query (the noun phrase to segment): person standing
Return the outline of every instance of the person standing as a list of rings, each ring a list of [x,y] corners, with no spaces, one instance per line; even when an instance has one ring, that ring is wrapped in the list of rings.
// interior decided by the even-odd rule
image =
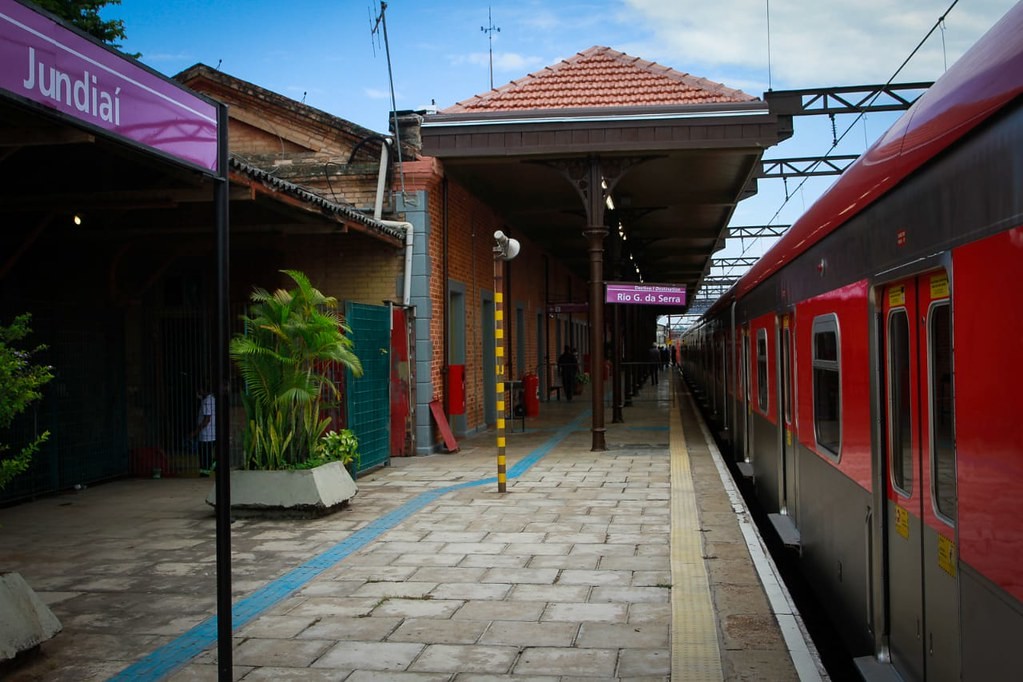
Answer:
[[[661,361],[661,353],[655,342],[648,351],[648,362],[652,385],[658,385],[658,373]]]
[[[199,475],[203,477],[208,477],[213,467],[213,460],[216,437],[215,420],[216,401],[212,392],[203,387],[196,395],[200,400],[200,408],[197,420],[197,424],[190,437],[198,441]]]
[[[571,350],[570,346],[566,345],[563,352],[559,357],[557,361],[558,369],[561,377],[562,385],[568,401],[572,401],[576,381],[576,377],[578,370],[578,362],[575,355]]]

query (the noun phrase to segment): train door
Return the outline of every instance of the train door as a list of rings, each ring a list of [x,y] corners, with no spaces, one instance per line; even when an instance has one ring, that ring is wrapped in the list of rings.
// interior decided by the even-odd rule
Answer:
[[[791,327],[791,316],[787,314],[778,319],[776,328],[778,333],[777,355],[778,359],[778,396],[780,471],[781,472],[779,510],[785,514],[791,514],[795,508],[795,500],[796,482],[794,438],[793,429],[794,422],[793,407],[794,403],[793,386],[793,331]]]
[[[886,508],[885,537],[888,555],[886,587],[889,606],[889,643],[893,664],[906,680],[958,680],[960,667],[957,563],[955,537],[955,452],[951,393],[952,387],[951,309],[947,276],[943,270],[889,284],[883,292],[886,429]]]
[[[739,455],[740,461],[747,463],[751,461],[752,451],[752,435],[751,369],[751,355],[752,351],[748,326],[741,329],[742,342],[741,351],[742,384],[740,401],[741,407],[742,437],[742,449]],[[753,471],[743,468],[744,475],[751,475]]]

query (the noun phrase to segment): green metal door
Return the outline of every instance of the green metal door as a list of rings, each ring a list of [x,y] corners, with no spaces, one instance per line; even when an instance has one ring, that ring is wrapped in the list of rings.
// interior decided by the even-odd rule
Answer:
[[[388,462],[390,458],[390,402],[389,398],[390,376],[390,309],[386,306],[375,306],[353,303],[346,303],[346,320],[353,332],[354,349],[361,362],[364,372],[362,377],[354,378],[349,371],[346,377],[348,426],[358,438],[360,458],[359,472]]]

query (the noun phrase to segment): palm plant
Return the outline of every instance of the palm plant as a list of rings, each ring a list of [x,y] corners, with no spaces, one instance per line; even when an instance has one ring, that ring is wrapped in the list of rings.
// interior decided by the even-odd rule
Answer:
[[[319,452],[319,441],[329,422],[320,412],[323,400],[338,400],[340,389],[325,371],[327,363],[340,363],[359,377],[362,373],[361,363],[354,352],[350,329],[337,311],[337,300],[318,291],[303,273],[293,270],[281,270],[298,285],[291,290],[279,289],[271,293],[256,287],[250,297],[253,304],[244,319],[246,330],[232,339],[230,353],[244,381],[243,403],[246,414],[246,424],[243,432],[244,468],[267,469],[285,469],[305,461]]]

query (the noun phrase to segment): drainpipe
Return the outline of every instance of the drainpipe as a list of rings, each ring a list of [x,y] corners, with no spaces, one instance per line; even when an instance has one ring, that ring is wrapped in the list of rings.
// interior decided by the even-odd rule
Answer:
[[[404,221],[390,221],[381,219],[386,177],[390,159],[390,139],[385,138],[381,146],[381,158],[379,166],[377,187],[373,214],[374,220],[386,226],[404,229],[405,235],[405,254],[403,292],[402,303],[406,308],[410,306],[411,293],[413,244],[414,236],[413,227],[411,223]]]

